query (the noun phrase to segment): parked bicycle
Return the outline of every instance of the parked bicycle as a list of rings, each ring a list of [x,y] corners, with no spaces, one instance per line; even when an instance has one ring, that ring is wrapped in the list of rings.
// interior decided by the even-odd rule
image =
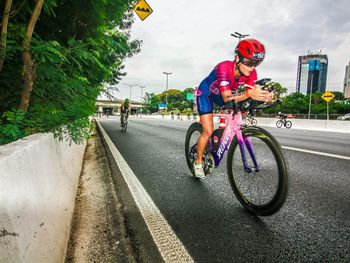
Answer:
[[[222,114],[215,114],[215,116],[226,118],[226,127],[223,129],[216,129],[213,133],[203,155],[204,171],[206,175],[212,174],[215,168],[218,167],[224,155],[225,151],[228,151],[227,158],[227,172],[231,187],[236,197],[239,201],[247,210],[256,215],[267,216],[275,213],[281,208],[287,198],[288,186],[288,166],[286,160],[283,155],[280,144],[277,141],[270,133],[261,127],[249,126],[245,125],[242,119],[242,112],[253,109],[264,108],[270,106],[251,100],[247,100],[237,104],[225,105],[224,109],[226,113]],[[197,142],[203,128],[199,122],[195,122],[189,128],[186,135],[185,146],[185,153],[188,166],[194,176],[193,164],[197,157]],[[264,79],[257,82],[265,88],[270,90],[274,87],[267,87],[266,84],[271,79]]]
[[[279,129],[280,128],[283,126],[287,128],[288,129],[290,129],[292,126],[292,122],[288,120],[287,119],[288,115],[286,114],[280,113],[279,111],[278,116],[279,120],[277,120],[276,125]]]

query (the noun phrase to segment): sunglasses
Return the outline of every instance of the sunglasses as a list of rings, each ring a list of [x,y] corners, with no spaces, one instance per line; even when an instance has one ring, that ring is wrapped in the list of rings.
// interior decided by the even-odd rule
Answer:
[[[246,66],[251,67],[256,67],[263,61],[256,61],[242,57],[240,61],[241,62]]]

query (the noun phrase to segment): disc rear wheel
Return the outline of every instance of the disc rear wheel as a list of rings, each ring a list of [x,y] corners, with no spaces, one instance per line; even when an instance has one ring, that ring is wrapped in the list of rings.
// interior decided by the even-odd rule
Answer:
[[[191,124],[187,131],[186,135],[185,144],[185,153],[187,164],[193,176],[194,176],[194,171],[193,166],[194,162],[197,158],[197,142],[202,132],[202,127],[200,123],[196,122],[192,124]]]

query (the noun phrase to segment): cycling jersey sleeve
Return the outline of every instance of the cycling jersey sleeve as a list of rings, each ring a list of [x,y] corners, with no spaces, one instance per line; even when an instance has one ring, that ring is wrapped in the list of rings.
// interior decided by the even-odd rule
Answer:
[[[231,90],[231,85],[232,80],[230,79],[230,75],[232,75],[233,68],[229,66],[231,65],[228,63],[222,62],[224,63],[220,63],[217,67],[217,82],[220,92],[221,93],[226,90]]]

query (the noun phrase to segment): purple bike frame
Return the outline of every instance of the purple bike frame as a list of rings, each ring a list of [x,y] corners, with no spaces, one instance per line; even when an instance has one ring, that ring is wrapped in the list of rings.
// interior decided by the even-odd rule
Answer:
[[[223,134],[220,140],[219,146],[217,151],[213,151],[211,143],[209,143],[210,150],[214,158],[216,168],[220,163],[226,150],[228,150],[231,143],[234,137],[237,136],[239,146],[241,154],[243,166],[245,171],[251,171],[251,168],[248,166],[246,153],[245,148],[246,147],[252,159],[254,165],[255,170],[259,170],[253,148],[250,139],[246,137],[244,139],[243,137],[241,128],[244,123],[242,119],[242,112],[236,112],[233,116],[232,113],[222,114],[214,114],[214,116],[219,117],[224,117],[226,120],[226,126],[224,130]]]

